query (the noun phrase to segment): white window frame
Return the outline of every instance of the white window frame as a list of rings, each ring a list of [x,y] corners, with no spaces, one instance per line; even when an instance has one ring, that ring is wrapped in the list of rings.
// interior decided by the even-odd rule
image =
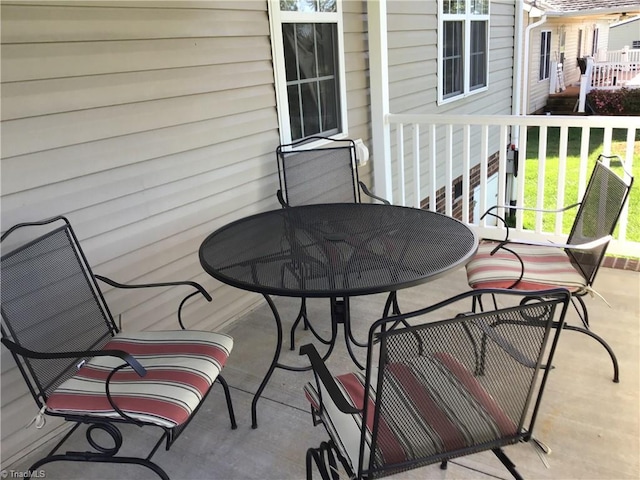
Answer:
[[[538,81],[541,82],[546,81],[550,79],[552,74],[551,70],[552,68],[551,56],[552,54],[552,46],[553,38],[551,30],[542,30],[540,34],[540,47],[539,58]],[[544,59],[548,60],[547,76],[542,78],[541,77],[540,72],[542,68],[542,63]],[[544,45],[548,45],[548,51],[543,52],[542,45],[542,41],[544,36],[548,37]]]
[[[340,131],[330,138],[343,138],[348,137],[347,101],[343,19],[342,0],[336,0],[336,12],[310,12],[280,11],[280,0],[269,0],[268,5],[270,24],[271,42],[275,81],[275,88],[281,143],[287,144],[292,142],[291,127],[287,89],[284,47],[282,28],[282,23],[331,23],[336,24],[337,34],[337,58],[340,113]]]
[[[448,14],[443,13],[444,2],[439,0],[438,5],[438,104],[441,105],[456,101],[477,94],[487,91],[489,89],[490,41],[490,6],[487,14],[471,14],[472,0],[465,0],[465,14]],[[463,22],[463,68],[464,70],[462,92],[461,94],[444,98],[444,82],[445,78],[443,66],[444,50],[444,23],[450,21],[459,21]],[[470,85],[471,73],[471,25],[472,21],[486,21],[486,59],[485,63],[486,75],[486,85],[472,90]]]

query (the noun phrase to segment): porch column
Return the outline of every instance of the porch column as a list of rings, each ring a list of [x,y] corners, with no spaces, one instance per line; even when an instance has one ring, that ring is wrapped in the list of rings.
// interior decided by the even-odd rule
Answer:
[[[373,176],[376,194],[387,199],[393,203],[390,138],[390,128],[387,118],[389,112],[388,61],[387,36],[387,21],[386,0],[367,0],[369,59],[370,87],[373,157]]]

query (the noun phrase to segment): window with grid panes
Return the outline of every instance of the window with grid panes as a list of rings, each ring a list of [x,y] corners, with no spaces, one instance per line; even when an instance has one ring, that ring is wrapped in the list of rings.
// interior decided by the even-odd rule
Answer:
[[[540,81],[550,78],[551,60],[551,31],[541,31],[540,54],[539,77]]]
[[[489,0],[443,0],[439,5],[439,76],[440,80],[439,89],[439,102],[446,102],[485,90],[488,86],[489,10]]]
[[[344,86],[344,69],[342,39],[342,17],[340,1],[335,0],[271,0],[270,5],[274,59],[278,97],[278,110],[282,142],[287,143],[315,135],[329,136],[344,133],[346,123],[345,114],[346,94]]]

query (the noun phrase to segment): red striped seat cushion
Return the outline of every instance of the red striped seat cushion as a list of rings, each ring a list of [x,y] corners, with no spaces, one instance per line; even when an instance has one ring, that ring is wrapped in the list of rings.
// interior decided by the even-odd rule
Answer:
[[[387,366],[385,372],[385,400],[381,409],[375,466],[390,465],[465,448],[517,434],[516,420],[511,419],[500,407],[471,373],[453,357],[445,353],[437,353],[432,356],[415,358],[408,364],[395,363]],[[357,469],[363,418],[362,414],[347,414],[340,412],[322,386],[321,395],[324,408],[320,415],[331,437],[343,456],[350,461],[353,468]],[[357,372],[334,377],[343,394],[354,407],[362,408],[365,400],[370,403],[366,422],[364,468],[368,467],[372,437],[374,407],[377,393],[372,386],[365,397],[363,373]],[[319,413],[320,397],[314,385],[310,383],[305,386],[305,393],[313,408]],[[373,380],[378,376],[375,371],[372,375]]]
[[[522,267],[516,256],[512,253],[502,248],[491,256],[491,251],[497,246],[497,242],[483,241],[479,246],[477,253],[466,266],[469,285],[474,289],[483,288],[514,288],[524,290],[542,290],[558,286],[567,288],[573,292],[580,291],[586,287],[586,280],[572,264],[564,250],[559,248],[515,243],[509,243],[506,247],[517,253],[524,263],[524,275],[521,281],[514,285],[521,273]]]
[[[117,335],[103,348],[123,350],[133,355],[147,370],[146,376],[140,377],[129,367],[117,372],[110,381],[110,391],[116,405],[126,414],[138,420],[170,428],[180,425],[189,418],[220,373],[233,346],[233,339],[227,335],[204,331],[181,330],[174,331],[123,333]],[[82,366],[75,376],[61,384],[46,402],[48,411],[59,414],[86,415],[113,418],[122,418],[111,406],[105,394],[105,381],[112,369],[122,364],[124,360],[114,357],[95,357]]]

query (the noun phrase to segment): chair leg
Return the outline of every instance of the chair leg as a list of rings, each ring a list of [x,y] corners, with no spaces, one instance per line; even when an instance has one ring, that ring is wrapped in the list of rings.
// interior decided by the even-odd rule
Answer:
[[[584,327],[576,327],[565,324],[564,329],[584,333],[599,342],[608,352],[612,361],[614,370],[613,383],[619,383],[619,367],[617,359],[612,349],[604,339],[591,331],[589,327],[589,320],[587,307],[581,296],[572,296],[571,299],[574,307]]]
[[[306,480],[312,480],[313,469],[312,460],[316,466],[321,476],[322,480],[339,480],[339,478],[336,459],[333,453],[331,445],[327,442],[322,442],[318,448],[308,448],[306,455]]]
[[[612,349],[605,340],[590,330],[580,327],[573,326],[565,324],[563,329],[583,333],[589,336],[597,341],[606,349],[609,354],[613,364],[614,371],[613,382],[615,383],[619,383],[619,367],[617,359]]]
[[[234,412],[232,401],[229,388],[227,383],[225,379],[220,375],[218,375],[217,379],[223,388],[227,405],[232,429],[237,429],[237,425]]]
[[[497,448],[492,450],[493,452],[503,464],[509,471],[516,480],[523,480],[523,478],[517,471],[513,463],[504,452],[501,448]]]
[[[164,433],[157,442],[149,455],[145,458],[118,456],[116,455],[122,445],[122,436],[120,431],[115,425],[108,423],[94,423],[89,426],[86,433],[86,437],[91,446],[98,452],[86,451],[79,452],[69,451],[63,454],[55,454],[58,450],[66,441],[83,423],[76,423],[53,448],[47,456],[37,461],[28,468],[32,478],[36,478],[38,469],[42,466],[49,463],[60,461],[91,462],[126,464],[133,464],[143,466],[150,469],[155,473],[163,480],[169,480],[169,476],[166,473],[160,466],[149,460],[167,436],[167,432]],[[100,430],[110,436],[115,445],[108,447],[101,446],[91,435],[92,430]]]

